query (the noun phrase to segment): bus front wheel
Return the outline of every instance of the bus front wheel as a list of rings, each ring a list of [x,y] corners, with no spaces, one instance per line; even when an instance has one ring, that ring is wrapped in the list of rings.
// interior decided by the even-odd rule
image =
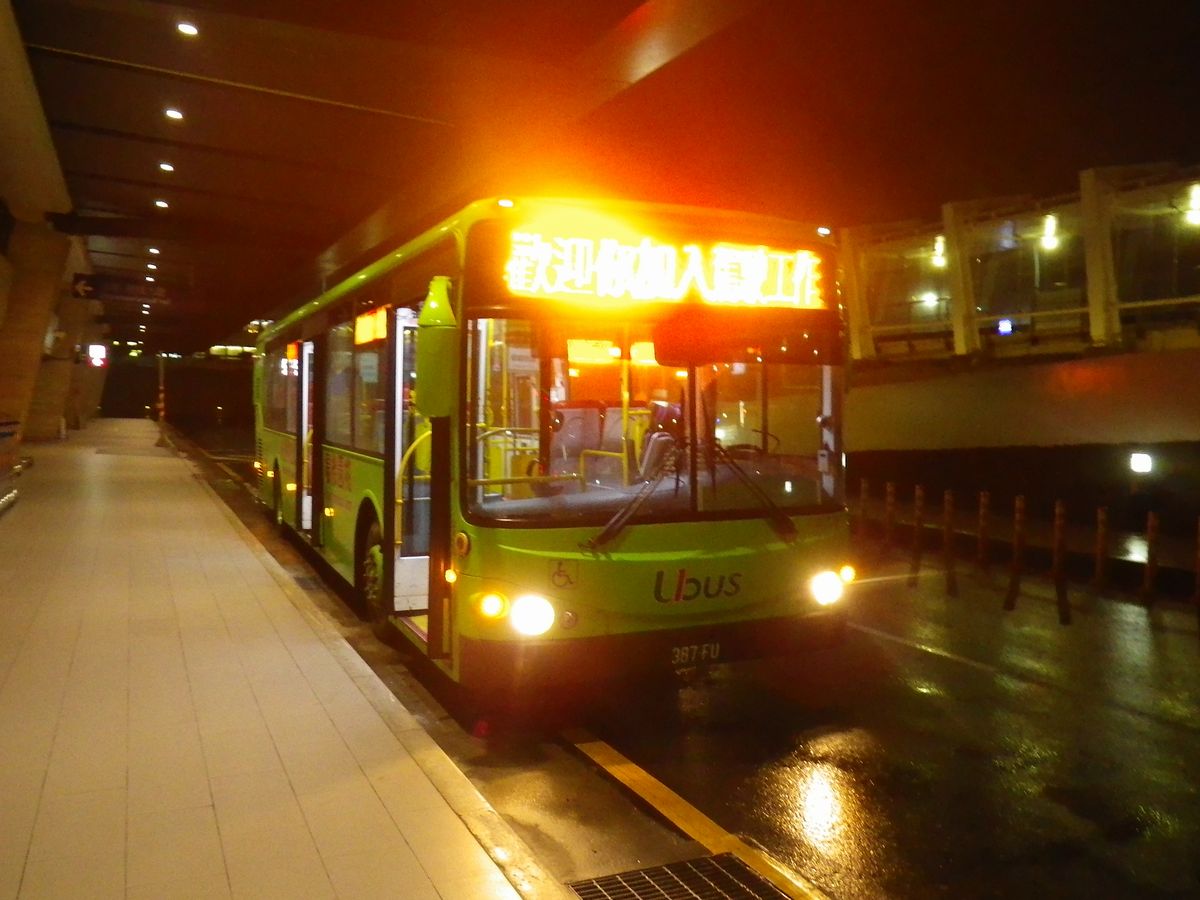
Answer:
[[[371,623],[378,627],[387,623],[391,610],[387,609],[384,600],[384,565],[382,532],[378,523],[373,518],[360,539],[357,570],[357,593],[365,615]]]

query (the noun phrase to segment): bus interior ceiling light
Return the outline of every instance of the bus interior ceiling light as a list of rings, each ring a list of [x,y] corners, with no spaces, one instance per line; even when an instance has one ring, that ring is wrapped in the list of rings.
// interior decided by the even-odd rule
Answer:
[[[169,208],[169,203],[165,200],[161,199],[157,199],[153,202],[155,206],[161,209],[165,209]]]
[[[164,109],[164,116],[173,120],[182,120],[184,116],[183,112],[177,108],[169,107]]]
[[[174,172],[174,166],[170,163],[164,161],[159,163],[159,169],[164,172]]]
[[[193,37],[198,36],[198,28],[192,23],[184,21],[179,21],[176,26],[178,32],[186,36]]]

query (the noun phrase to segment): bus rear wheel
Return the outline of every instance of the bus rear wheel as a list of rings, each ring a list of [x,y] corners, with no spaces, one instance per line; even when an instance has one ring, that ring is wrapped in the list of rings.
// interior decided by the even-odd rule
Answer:
[[[365,617],[377,628],[387,624],[391,612],[385,603],[383,552],[382,532],[377,521],[372,520],[360,540],[357,567],[357,594]]]

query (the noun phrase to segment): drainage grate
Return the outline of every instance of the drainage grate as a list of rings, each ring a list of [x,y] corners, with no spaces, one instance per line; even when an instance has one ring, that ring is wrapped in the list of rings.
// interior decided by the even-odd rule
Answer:
[[[787,896],[731,854],[721,855],[674,863],[663,866],[633,871],[572,883],[568,885],[581,900],[787,900]]]

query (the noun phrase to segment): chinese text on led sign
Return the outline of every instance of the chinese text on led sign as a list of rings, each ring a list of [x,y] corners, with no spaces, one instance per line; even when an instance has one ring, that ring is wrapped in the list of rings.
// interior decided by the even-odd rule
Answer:
[[[515,231],[505,273],[509,289],[517,295],[573,299],[599,298],[620,301],[679,301],[694,293],[708,303],[758,306],[821,307],[819,257],[809,250],[787,252],[764,247],[720,243],[709,246],[692,244],[679,247],[645,238],[636,244],[623,243],[615,239],[561,236]]]

